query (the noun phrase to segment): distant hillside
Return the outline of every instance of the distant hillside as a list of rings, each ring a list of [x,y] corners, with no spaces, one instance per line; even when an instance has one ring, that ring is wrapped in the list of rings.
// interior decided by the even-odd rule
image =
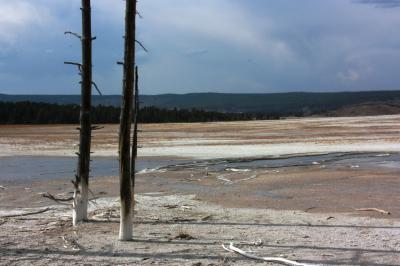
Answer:
[[[283,115],[320,113],[338,109],[347,106],[355,105],[368,102],[385,102],[389,101],[400,100],[400,91],[369,91],[365,92],[343,92],[321,93],[298,92],[292,93],[252,94],[234,94],[212,93],[169,94],[155,95],[141,95],[139,99],[143,102],[142,106],[154,106],[160,108],[171,108],[188,109],[195,108],[209,111],[255,113],[275,113]],[[0,94],[0,101],[16,102],[25,101],[64,104],[79,104],[79,95],[8,95]],[[93,105],[119,106],[121,97],[117,95],[97,96],[93,96]]]
[[[374,102],[370,103],[365,103],[347,106],[331,111],[329,111],[323,114],[325,116],[339,117],[350,116],[364,116],[385,115],[389,115],[400,114],[400,102]]]

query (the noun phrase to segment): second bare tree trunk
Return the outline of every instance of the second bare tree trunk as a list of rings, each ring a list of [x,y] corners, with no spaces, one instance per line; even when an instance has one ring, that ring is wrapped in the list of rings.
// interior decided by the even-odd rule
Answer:
[[[131,185],[132,203],[132,207],[134,211],[135,203],[135,199],[134,195],[135,189],[135,178],[137,151],[138,142],[137,138],[138,132],[138,126],[139,104],[139,97],[138,78],[139,80],[138,73],[138,68],[136,65],[135,70],[135,78],[134,97],[133,118],[133,123],[134,127],[133,130],[132,145],[131,166]]]
[[[91,116],[90,118],[91,100],[92,72],[92,46],[91,23],[91,7],[90,0],[82,0],[82,35],[81,39],[82,45],[82,61],[81,72],[82,76],[81,89],[81,100],[80,123],[80,139],[76,180],[75,180],[73,208],[73,224],[76,225],[77,223],[87,219],[88,195],[88,189],[90,165],[91,128]]]
[[[119,156],[120,194],[121,207],[120,212],[120,224],[119,239],[124,241],[132,239],[132,204],[133,200],[131,192],[131,167],[130,144],[130,138],[132,118],[132,113],[134,78],[135,50],[136,4],[136,0],[126,0],[125,29],[124,59],[123,82],[123,93],[120,122],[119,143]]]

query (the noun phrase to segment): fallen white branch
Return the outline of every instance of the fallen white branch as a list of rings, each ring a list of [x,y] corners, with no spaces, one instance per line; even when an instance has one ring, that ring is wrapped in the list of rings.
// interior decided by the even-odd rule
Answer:
[[[392,214],[389,212],[381,209],[375,208],[361,208],[357,209],[354,210],[358,211],[373,211],[383,214],[388,215]]]
[[[221,246],[227,251],[237,253],[245,257],[257,260],[260,260],[268,262],[276,262],[288,265],[299,266],[316,266],[312,264],[301,263],[294,261],[282,258],[276,257],[261,257],[254,255],[248,253],[234,246],[231,242],[228,248],[224,245]]]
[[[166,171],[165,169],[155,168],[146,168],[142,170],[141,170],[135,173],[138,174],[145,174],[158,172],[156,173],[162,173]]]
[[[225,171],[238,172],[249,172],[252,170],[248,169],[244,169],[232,168],[226,168]]]
[[[233,181],[225,177],[227,175],[220,175],[216,177],[218,178],[217,179],[221,181],[226,184],[231,184],[232,182]]]
[[[245,178],[233,181],[231,182],[234,183],[238,183],[244,181],[250,180],[255,178],[258,176],[256,175],[252,175],[252,176]]]
[[[216,177],[216,178],[224,183],[224,184],[229,185],[235,184],[241,182],[253,179],[257,177],[257,175],[253,175],[249,177],[244,178],[236,180],[232,180],[227,178],[227,176],[231,176],[233,174],[223,174]]]

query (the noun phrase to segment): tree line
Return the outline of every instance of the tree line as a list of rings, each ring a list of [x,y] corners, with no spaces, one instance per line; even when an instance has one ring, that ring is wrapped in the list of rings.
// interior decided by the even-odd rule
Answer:
[[[0,124],[75,124],[79,123],[80,106],[72,104],[65,105],[31,102],[27,101],[25,102],[0,102]],[[207,111],[193,108],[189,110],[185,109],[164,109],[151,106],[149,107],[142,107],[139,112],[138,119],[140,123],[169,123],[192,122],[238,121],[266,119],[280,119],[279,114],[245,113],[225,113],[213,111]],[[91,108],[91,119],[92,123],[100,124],[119,123],[121,109],[118,107],[98,105]]]

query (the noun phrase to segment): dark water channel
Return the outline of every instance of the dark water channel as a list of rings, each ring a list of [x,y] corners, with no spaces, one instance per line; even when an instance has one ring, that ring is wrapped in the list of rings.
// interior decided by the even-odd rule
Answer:
[[[250,170],[299,166],[320,165],[327,168],[341,167],[362,168],[382,168],[399,169],[400,173],[400,153],[383,154],[375,153],[329,153],[331,154],[302,156],[259,158],[245,159],[195,160],[157,159],[139,159],[137,163],[137,171],[146,171],[146,169],[154,169],[171,171],[178,170],[195,170],[208,169],[208,171],[223,171],[229,168],[242,170],[246,169]],[[74,177],[77,160],[75,157],[15,156],[11,157],[0,157],[0,181],[8,181],[15,182],[27,180],[67,178]],[[91,176],[95,177],[108,176],[114,176],[118,175],[118,162],[116,158],[110,157],[94,157],[91,166]]]
[[[230,168],[233,169],[242,170],[249,169],[249,170],[300,166],[319,165],[328,168],[332,168],[340,166],[354,168],[377,168],[381,167],[386,168],[395,168],[400,170],[400,153],[385,154],[381,153],[328,153],[330,154],[300,156],[280,157],[258,158],[244,159],[210,160],[196,161],[161,167],[161,169],[172,170],[195,169],[203,169],[207,168],[210,171],[222,171]]]
[[[77,157],[57,157],[35,156],[14,156],[12,157],[0,157],[0,181],[16,181],[23,180],[46,179],[53,179],[71,177],[75,176],[75,171],[77,164]],[[97,157],[92,158],[91,167],[91,176],[95,177],[108,176],[118,176],[118,160],[114,157]],[[177,160],[138,160],[136,166],[138,170],[157,168],[177,163]]]

